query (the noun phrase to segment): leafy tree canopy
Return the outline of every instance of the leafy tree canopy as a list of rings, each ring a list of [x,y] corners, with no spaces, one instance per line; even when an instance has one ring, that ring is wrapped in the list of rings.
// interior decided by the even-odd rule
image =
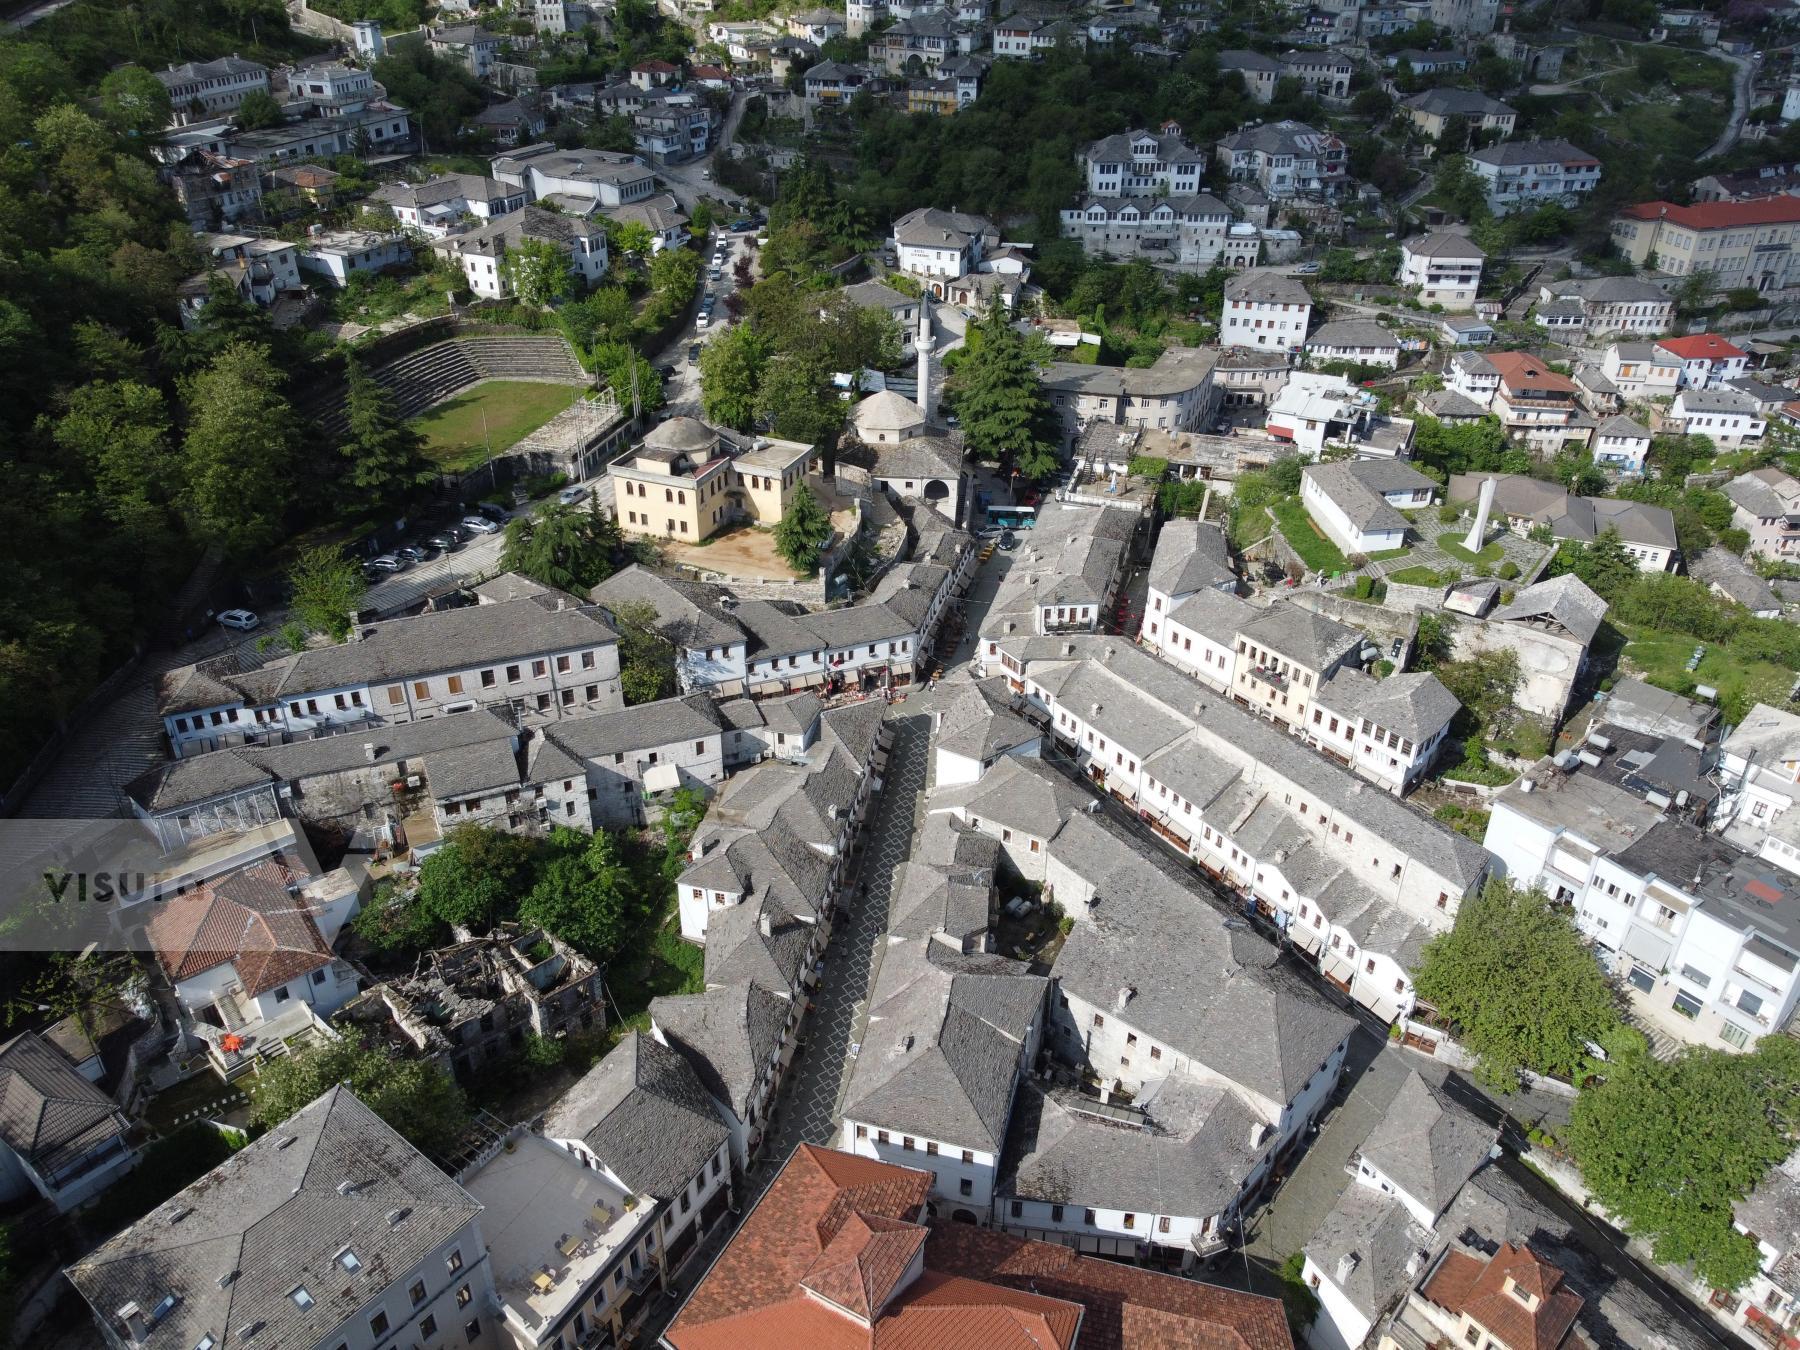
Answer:
[[[257,1123],[272,1129],[337,1085],[347,1085],[371,1110],[415,1146],[428,1153],[446,1154],[468,1121],[469,1111],[461,1090],[447,1070],[432,1062],[403,1057],[386,1044],[366,1046],[349,1038],[321,1041],[265,1065],[255,1084],[252,1114]]]

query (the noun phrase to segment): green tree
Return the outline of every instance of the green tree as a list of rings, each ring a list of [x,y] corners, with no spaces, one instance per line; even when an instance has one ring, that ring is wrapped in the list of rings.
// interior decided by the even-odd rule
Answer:
[[[665,249],[652,256],[649,271],[654,298],[651,311],[657,323],[664,322],[685,308],[692,300],[698,289],[700,269],[697,255],[689,249]]]
[[[1501,731],[1510,721],[1516,710],[1515,696],[1524,679],[1516,649],[1502,648],[1457,661],[1439,661],[1434,666],[1434,673],[1462,706],[1468,719],[1463,729],[1470,732],[1480,730],[1491,734]]]
[[[808,485],[803,482],[797,486],[774,533],[777,550],[796,572],[809,575],[817,570],[820,552],[831,537],[833,531],[829,516],[820,505]]]
[[[196,533],[237,559],[247,558],[270,548],[280,536],[296,465],[299,437],[293,411],[280,390],[285,377],[271,362],[267,349],[235,342],[185,385],[183,397],[190,414],[183,446],[186,509]]]
[[[1608,526],[1590,545],[1564,544],[1551,564],[1550,575],[1572,572],[1599,595],[1610,603],[1640,576],[1638,568],[1615,528]]]
[[[622,408],[631,408],[634,394],[642,411],[653,412],[664,406],[665,397],[661,378],[648,360],[627,341],[603,341],[596,344],[593,351],[593,363],[595,371],[616,396]]]
[[[749,324],[737,324],[705,346],[701,356],[701,390],[703,411],[710,422],[742,432],[754,426],[757,398],[768,356],[767,344]]]
[[[1054,464],[1058,441],[1054,416],[1022,338],[1012,326],[1004,310],[996,304],[980,324],[980,340],[956,371],[952,387],[955,408],[961,419],[968,449],[980,459],[1018,467],[1023,474],[1025,462],[1038,472],[1026,476],[1041,478],[1046,462]]]
[[[336,546],[320,545],[301,550],[288,573],[292,612],[310,631],[326,633],[334,642],[343,642],[349,635],[366,590],[366,583],[360,568],[342,555]]]
[[[351,920],[350,928],[359,939],[381,956],[405,958],[445,944],[451,938],[448,927],[435,919],[417,900],[416,896],[401,892],[390,880],[377,884],[375,891]]]
[[[1420,996],[1460,1029],[1465,1044],[1477,1057],[1476,1076],[1482,1083],[1505,1093],[1517,1088],[1522,1070],[1568,1078],[1577,1077],[1588,1057],[1588,1048],[1620,1022],[1614,993],[1563,908],[1552,904],[1540,891],[1521,891],[1497,877],[1461,904],[1454,927],[1427,943],[1414,983]]]
[[[144,136],[161,130],[171,119],[171,104],[167,89],[152,73],[137,65],[126,65],[109,72],[99,85],[100,106],[108,122],[120,130],[135,135]]]
[[[646,224],[636,221],[616,221],[608,220],[608,233],[611,246],[617,253],[632,262],[641,264],[643,260],[651,256],[655,240],[655,233]]]
[[[611,575],[621,538],[616,522],[600,509],[598,502],[590,496],[584,508],[550,503],[531,516],[515,516],[506,526],[501,569],[520,573],[548,586],[574,594],[583,594]]]
[[[1727,1290],[1740,1287],[1756,1272],[1761,1257],[1754,1242],[1733,1229],[1733,1203],[1748,1194],[1793,1147],[1791,1103],[1800,1080],[1786,1047],[1762,1048],[1782,1037],[1768,1037],[1751,1056],[1691,1047],[1669,1062],[1639,1052],[1606,1065],[1604,1080],[1577,1098],[1566,1139],[1593,1198],[1622,1220],[1627,1230],[1650,1241],[1657,1261],[1693,1265],[1710,1285]]]
[[[245,95],[237,110],[232,116],[232,120],[240,131],[250,131],[281,126],[285,120],[280,105],[269,93],[259,90],[254,90]]]
[[[526,238],[506,250],[501,262],[501,272],[512,294],[526,305],[548,309],[558,301],[575,294],[578,284],[569,255],[563,248],[547,240]]]
[[[621,687],[626,705],[634,705],[672,697],[679,691],[675,645],[659,631],[657,611],[649,602],[637,601],[619,605],[612,611],[614,626],[618,634]]]
[[[449,1072],[434,1062],[403,1057],[385,1043],[365,1045],[351,1038],[322,1040],[265,1065],[256,1080],[251,1111],[253,1120],[267,1128],[275,1127],[337,1085],[345,1085],[384,1121],[415,1146],[429,1153],[447,1154],[469,1120],[469,1111],[461,1090]]]
[[[797,356],[779,355],[765,364],[756,399],[756,411],[776,436],[813,445],[830,442],[844,422],[844,408],[831,381],[829,369]]]
[[[433,920],[482,933],[513,914],[529,883],[533,851],[528,841],[500,830],[467,823],[451,829],[441,847],[427,857],[419,873],[419,903]]]
[[[169,416],[161,390],[132,380],[90,382],[76,387],[69,395],[66,410],[51,430],[57,446],[80,462],[91,477],[106,517],[142,549],[169,535],[168,503],[179,490],[182,467],[171,446]]]
[[[549,856],[537,873],[537,879],[519,907],[521,921],[541,927],[596,961],[606,962],[616,955],[635,911],[635,894],[630,869],[619,860],[614,839],[603,830],[589,837],[563,827],[553,830],[547,845]]]
[[[424,452],[424,440],[410,423],[396,413],[389,390],[367,374],[360,360],[353,355],[346,362],[347,383],[345,405],[348,432],[338,451],[350,463],[346,481],[361,494],[360,514],[387,517],[404,512],[436,478],[436,470]]]

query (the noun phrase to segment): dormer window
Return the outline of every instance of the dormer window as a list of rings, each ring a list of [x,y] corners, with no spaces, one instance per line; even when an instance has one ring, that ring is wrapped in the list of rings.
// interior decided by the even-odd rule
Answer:
[[[308,1290],[303,1286],[297,1286],[290,1290],[288,1296],[297,1307],[304,1310],[313,1306],[315,1300]]]
[[[353,1273],[361,1269],[362,1263],[351,1248],[347,1247],[338,1253],[334,1260],[344,1271]]]

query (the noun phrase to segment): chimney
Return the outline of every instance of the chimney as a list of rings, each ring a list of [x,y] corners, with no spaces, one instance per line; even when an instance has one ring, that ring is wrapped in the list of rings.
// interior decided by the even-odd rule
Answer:
[[[135,1301],[126,1303],[117,1309],[115,1316],[126,1329],[131,1341],[142,1342],[146,1340],[151,1329],[151,1321]]]
[[[1341,1286],[1346,1284],[1357,1267],[1359,1259],[1355,1252],[1346,1252],[1338,1259],[1335,1270],[1335,1281]]]
[[[1423,1269],[1427,1255],[1423,1250],[1415,1249],[1409,1257],[1406,1267],[1406,1271],[1408,1279],[1417,1279]]]
[[[365,742],[362,747],[366,762],[371,763],[376,762],[377,754],[375,743],[371,742]]]
[[[1115,1003],[1115,1011],[1123,1010],[1135,995],[1135,987],[1128,985],[1120,987]]]
[[[772,920],[766,908],[759,914],[758,923],[758,931],[762,937],[767,938],[772,937]]]

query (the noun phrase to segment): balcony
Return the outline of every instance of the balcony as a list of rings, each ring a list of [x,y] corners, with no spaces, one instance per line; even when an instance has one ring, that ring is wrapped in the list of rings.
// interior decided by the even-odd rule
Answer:
[[[1290,682],[1285,675],[1271,667],[1251,667],[1247,673],[1251,680],[1267,685],[1278,692],[1285,693],[1290,687]]]

